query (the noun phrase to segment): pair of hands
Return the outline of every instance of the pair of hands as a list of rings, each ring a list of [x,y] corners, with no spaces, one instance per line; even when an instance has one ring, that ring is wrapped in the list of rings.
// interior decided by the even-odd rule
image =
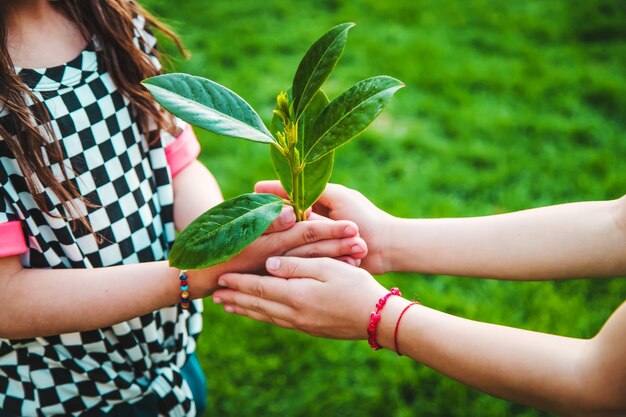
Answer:
[[[323,240],[309,238],[307,243],[285,252],[283,257],[271,257],[266,261],[265,268],[271,275],[260,275],[252,273],[227,273],[220,276],[218,283],[221,288],[213,294],[213,302],[224,304],[225,311],[245,316],[314,335],[342,339],[359,339],[368,338],[366,330],[370,313],[377,300],[387,292],[369,273],[380,274],[390,270],[385,252],[386,241],[391,238],[389,230],[392,217],[376,207],[358,192],[339,185],[330,184],[313,209],[307,222],[294,224],[291,229],[264,235],[249,248],[253,251],[258,241],[260,247],[266,242],[280,243],[276,239],[288,239],[292,233],[326,233],[336,229],[356,229],[354,222],[359,225],[358,234],[348,237],[332,236]],[[278,181],[259,182],[255,187],[256,192],[271,193],[286,197]],[[347,250],[354,244],[367,248],[361,253],[351,253]],[[337,220],[330,223],[327,219]]]

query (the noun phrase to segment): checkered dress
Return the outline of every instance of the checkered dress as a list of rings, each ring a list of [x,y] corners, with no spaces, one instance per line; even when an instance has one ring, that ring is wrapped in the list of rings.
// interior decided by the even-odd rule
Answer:
[[[170,134],[162,133],[160,143],[149,146],[130,103],[117,89],[104,67],[98,43],[95,39],[80,55],[65,65],[44,69],[17,69],[19,75],[49,110],[56,139],[60,141],[70,180],[95,207],[79,207],[95,230],[103,238],[100,243],[88,231],[54,215],[64,212],[59,200],[48,188],[43,191],[46,202],[52,209],[50,215],[42,213],[27,190],[23,174],[4,141],[0,137],[0,222],[20,221],[26,236],[29,249],[22,258],[24,266],[30,268],[92,268],[164,260],[174,239],[172,179],[164,148],[175,139]],[[191,391],[179,371],[195,348],[197,336],[201,329],[201,302],[195,301],[188,312],[175,305],[104,329],[23,340],[0,339],[0,409],[17,416],[100,415],[122,402],[133,403],[154,392],[158,396],[161,416],[186,416],[195,414]],[[156,41],[144,27],[144,18],[137,17],[136,45],[149,54]],[[0,123],[11,117],[0,105]],[[61,182],[62,177],[58,164],[51,168]]]

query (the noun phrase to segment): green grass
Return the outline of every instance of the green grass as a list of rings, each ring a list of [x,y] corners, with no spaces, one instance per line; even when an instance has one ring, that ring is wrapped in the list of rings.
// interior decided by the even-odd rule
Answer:
[[[332,180],[358,189],[382,208],[398,216],[423,217],[486,215],[563,202],[615,198],[625,194],[626,116],[626,3],[618,0],[580,2],[536,0],[517,2],[406,0],[298,1],[182,1],[148,0],[145,5],[177,29],[194,58],[174,63],[176,70],[206,76],[238,92],[268,121],[278,92],[287,88],[303,53],[316,38],[338,22],[355,21],[344,56],[325,89],[332,98],[358,80],[377,74],[389,74],[407,83],[376,123],[364,134],[338,151]],[[321,340],[227,315],[208,301],[203,335],[198,350],[209,384],[210,407],[206,415],[243,416],[541,416],[547,414],[479,393],[410,360],[385,351],[371,352],[366,343]],[[615,308],[626,298],[626,279],[545,283],[519,283],[408,274],[380,277],[384,285],[398,284],[406,295],[419,294],[425,304],[462,317],[575,337],[592,337]],[[266,147],[199,132],[203,148],[201,158],[218,179],[227,198],[250,190],[258,179],[274,178]]]

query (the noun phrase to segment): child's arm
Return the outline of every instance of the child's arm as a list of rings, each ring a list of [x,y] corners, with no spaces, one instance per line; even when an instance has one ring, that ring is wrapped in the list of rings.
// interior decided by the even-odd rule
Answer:
[[[626,275],[626,198],[610,201],[571,203],[506,214],[474,218],[418,220],[393,219],[390,234],[397,238],[390,240],[386,252],[393,270],[523,280],[605,277]]]
[[[179,122],[183,124],[182,129],[178,136],[166,145],[165,153],[171,176],[174,196],[174,222],[176,230],[182,231],[196,218],[212,207],[222,202],[223,199],[219,185],[212,174],[202,163],[197,160],[201,150],[200,145],[193,129],[190,125]]]
[[[407,310],[398,327],[398,346],[402,353],[444,374],[472,387],[502,398],[568,416],[626,416],[626,362],[623,357],[626,350],[626,303],[624,303],[605,324],[596,337],[588,340],[563,337],[468,320],[421,306],[413,306]],[[229,288],[215,291],[213,301],[223,303],[227,311],[319,336],[343,339],[367,339],[367,327],[376,302],[388,292],[364,270],[327,259],[273,258],[268,261],[268,269],[275,277],[243,274],[226,274],[219,283]],[[377,342],[388,349],[395,349],[394,334],[400,314],[410,302],[400,297],[390,297],[381,313],[382,318],[377,327]]]
[[[51,335],[106,327],[179,302],[180,292],[177,270],[169,267],[166,261],[90,269],[24,269],[18,256],[0,257],[0,338],[17,339]],[[293,248],[316,241],[320,242],[320,251],[332,257],[350,254],[353,245],[358,244],[364,245],[353,222],[337,222],[301,222],[284,231],[263,235],[232,260],[214,267],[188,273],[191,298],[205,297],[216,288],[218,275],[228,271],[252,271],[262,269],[267,256],[284,253]],[[332,239],[332,244],[328,245],[328,239]]]
[[[219,187],[214,177],[209,171],[201,162],[194,160],[177,174],[173,179],[174,195],[174,221],[176,229],[181,231],[196,218],[212,207],[222,202],[223,198]]]
[[[179,301],[178,271],[168,266],[167,261],[89,269],[24,269],[18,255],[0,259],[0,338],[17,339],[52,335],[77,331],[82,331],[105,327],[143,315]],[[190,290],[197,298],[203,291],[202,279],[190,280]]]
[[[588,340],[564,337],[464,319],[422,306],[411,307],[403,316],[398,334],[398,341],[401,353],[467,385],[500,398],[528,405],[564,416],[606,417],[626,415],[626,362],[624,358],[626,351],[626,303],[623,303],[613,314],[594,338]],[[394,349],[394,331],[399,314],[410,302],[404,299],[394,299],[385,308],[378,333],[378,342],[387,348]]]
[[[317,204],[316,210],[333,219],[349,219],[358,224],[361,235],[367,243],[369,253],[361,265],[372,273],[383,273],[391,271],[412,271],[426,273],[485,277],[520,280],[535,280],[586,277],[626,276],[626,196],[617,200],[566,204],[485,217],[449,219],[400,219],[389,215],[376,207],[357,191],[331,183]],[[255,187],[258,192],[271,192],[280,194],[282,190],[277,182],[262,182]]]

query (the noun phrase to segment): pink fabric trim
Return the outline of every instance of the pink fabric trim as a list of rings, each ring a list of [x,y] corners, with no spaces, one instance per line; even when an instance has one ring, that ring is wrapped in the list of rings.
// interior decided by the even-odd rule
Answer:
[[[172,178],[176,176],[180,171],[192,162],[197,159],[200,152],[200,145],[196,136],[191,126],[187,125],[181,134],[171,143],[165,148],[167,162],[170,168]]]
[[[25,253],[28,249],[24,237],[24,235],[20,221],[8,221],[10,222],[0,223],[0,257],[6,257]]]

